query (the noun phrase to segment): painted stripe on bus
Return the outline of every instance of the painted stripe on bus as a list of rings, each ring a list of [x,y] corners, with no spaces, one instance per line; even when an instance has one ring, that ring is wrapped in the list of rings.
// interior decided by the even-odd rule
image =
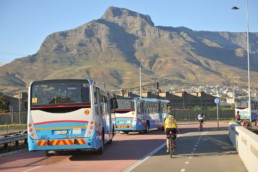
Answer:
[[[80,144],[78,145],[86,144],[86,143],[85,139],[67,139],[65,140],[47,140],[49,141],[45,140],[38,140],[37,142],[37,146],[45,146],[49,145],[52,146],[67,145]],[[76,142],[74,141],[76,140]],[[48,141],[48,145],[47,143]]]
[[[53,130],[64,129],[79,128],[87,128],[87,126],[61,126],[59,127],[48,127],[34,128],[37,130]]]
[[[55,121],[50,121],[40,122],[34,123],[34,125],[47,124],[51,123],[55,123],[70,122],[85,123],[89,123],[88,122],[87,120],[53,120]]]

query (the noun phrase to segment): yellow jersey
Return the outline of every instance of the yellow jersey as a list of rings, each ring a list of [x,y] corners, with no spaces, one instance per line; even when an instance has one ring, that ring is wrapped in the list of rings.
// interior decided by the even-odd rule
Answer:
[[[164,126],[165,131],[166,129],[167,128],[176,128],[177,130],[177,122],[175,118],[171,115],[170,115],[165,119]]]

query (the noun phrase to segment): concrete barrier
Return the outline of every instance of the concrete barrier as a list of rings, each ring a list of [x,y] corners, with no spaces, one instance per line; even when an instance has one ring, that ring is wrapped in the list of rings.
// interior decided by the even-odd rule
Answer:
[[[258,162],[258,135],[239,125],[237,123],[231,122],[228,127],[229,132],[228,135],[233,145],[236,149],[238,153],[240,158],[246,167],[249,172],[257,172],[258,170],[257,164]]]

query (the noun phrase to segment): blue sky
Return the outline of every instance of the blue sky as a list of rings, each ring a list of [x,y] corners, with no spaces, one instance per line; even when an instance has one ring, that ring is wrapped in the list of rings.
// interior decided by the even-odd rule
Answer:
[[[198,31],[218,31],[241,32],[246,32],[246,0],[158,0],[71,0],[0,0],[0,64],[8,63],[15,59],[36,53],[39,49],[41,44],[48,35],[55,32],[72,29],[96,19],[100,18],[108,7],[112,6],[124,8],[144,14],[149,15],[156,26],[169,26],[176,27],[183,26]],[[249,6],[248,10],[249,18],[249,32],[258,32],[258,0],[248,0]],[[232,10],[232,6],[238,6],[240,10]]]

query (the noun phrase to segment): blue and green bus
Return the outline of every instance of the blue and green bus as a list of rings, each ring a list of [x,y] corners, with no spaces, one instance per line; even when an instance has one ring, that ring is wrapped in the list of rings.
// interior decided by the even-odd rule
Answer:
[[[117,131],[121,131],[125,133],[133,132],[148,133],[150,129],[163,129],[164,127],[164,120],[168,114],[168,108],[167,108],[170,101],[168,100],[152,98],[128,97],[121,97],[116,99],[117,103],[117,108],[113,110],[113,111],[115,115],[115,130]]]
[[[100,154],[103,152],[105,143],[111,143],[114,136],[114,117],[111,112],[112,106],[116,104],[112,94],[100,87],[97,83],[92,80],[87,79],[83,80],[79,79],[61,79],[59,80],[48,80],[34,81],[30,83],[28,91],[28,116],[27,120],[28,142],[28,147],[29,151],[45,151],[47,156],[48,156],[57,151],[74,150],[90,150],[95,151]]]

